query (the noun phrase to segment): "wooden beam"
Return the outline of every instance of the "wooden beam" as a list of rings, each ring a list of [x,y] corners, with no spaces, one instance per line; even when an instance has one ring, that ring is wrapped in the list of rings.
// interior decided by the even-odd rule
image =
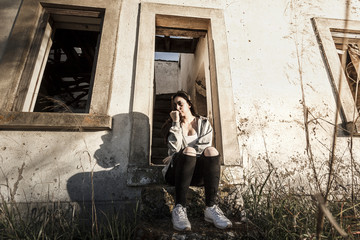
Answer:
[[[176,38],[164,37],[156,36],[155,41],[155,51],[160,52],[166,52],[187,53],[195,53],[196,48],[198,41],[198,39],[186,39]]]
[[[46,12],[51,14],[68,15],[77,16],[90,17],[97,18],[101,17],[102,12],[98,11],[88,11],[84,10],[68,9],[62,8],[46,7]]]
[[[55,21],[53,22],[58,22],[77,23],[82,23],[87,24],[100,25],[102,21],[102,19],[100,18],[91,17],[77,16],[71,16],[55,14],[51,14],[51,18]]]
[[[156,27],[156,35],[172,36],[187,37],[196,38],[205,37],[207,33],[207,31],[205,30],[200,30],[186,29],[174,28],[160,27]]]
[[[74,30],[87,31],[91,31],[100,32],[100,25],[96,25],[81,23],[74,23],[58,22],[54,22],[54,28],[63,29]]]
[[[207,31],[210,21],[211,20],[203,18],[183,17],[178,16],[162,15],[156,15],[156,27],[178,28],[184,29],[203,30]]]

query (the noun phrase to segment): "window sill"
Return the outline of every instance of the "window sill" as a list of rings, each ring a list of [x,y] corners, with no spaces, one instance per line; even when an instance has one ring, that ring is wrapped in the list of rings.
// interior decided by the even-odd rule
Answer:
[[[87,114],[69,113],[54,113],[32,112],[0,112],[0,129],[25,130],[107,130],[111,129],[112,121],[110,116],[106,115]]]

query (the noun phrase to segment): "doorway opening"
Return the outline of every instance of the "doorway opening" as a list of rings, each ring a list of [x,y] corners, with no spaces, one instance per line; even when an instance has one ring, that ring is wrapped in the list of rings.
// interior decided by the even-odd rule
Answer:
[[[151,160],[156,154],[154,149],[153,132],[154,105],[156,92],[154,81],[154,64],[155,40],[156,36],[175,36],[195,38],[199,38],[194,56],[194,64],[188,64],[193,73],[182,81],[183,89],[192,96],[192,100],[196,101],[195,81],[200,82],[201,76],[205,76],[206,98],[206,114],[213,127],[213,144],[221,155],[221,162],[229,167],[227,171],[232,171],[233,166],[240,166],[241,162],[236,127],[230,66],[226,36],[226,28],[223,11],[219,9],[182,6],[152,3],[141,3],[136,58],[136,66],[133,85],[132,112],[131,118],[132,122],[128,171],[128,186],[139,186],[158,182],[162,177],[161,171],[163,163]],[[180,69],[184,69],[185,62],[182,54],[179,58]],[[166,147],[163,137],[161,138],[162,144]],[[197,59],[204,59],[203,63]],[[196,72],[195,69],[204,69]]]
[[[161,131],[161,127],[168,118],[171,110],[171,95],[180,90],[188,92],[199,114],[211,118],[211,106],[207,96],[208,95],[210,78],[209,65],[209,58],[207,42],[207,30],[197,30],[184,28],[180,24],[177,26],[162,26],[162,22],[166,17],[156,15],[156,28],[154,62],[154,98],[153,120],[151,154],[151,165],[159,165],[163,164],[162,160],[168,155],[166,140]]]

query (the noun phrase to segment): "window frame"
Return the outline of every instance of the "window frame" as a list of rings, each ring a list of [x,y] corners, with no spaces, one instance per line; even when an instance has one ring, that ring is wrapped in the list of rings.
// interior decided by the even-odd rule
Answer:
[[[360,122],[356,120],[359,118],[359,114],[357,110],[356,104],[354,99],[344,71],[333,39],[332,32],[339,32],[348,33],[355,32],[360,33],[360,21],[347,20],[324,18],[312,18],[314,28],[324,59],[334,91],[336,99],[339,99],[340,115],[342,119],[343,126],[347,132],[353,135],[360,135]]]
[[[108,108],[111,95],[111,85],[117,32],[119,19],[120,3],[109,0],[102,1],[90,0],[81,2],[61,0],[30,0],[24,2],[21,7],[11,35],[9,37],[9,43],[6,48],[0,63],[0,71],[7,73],[0,76],[0,129],[37,129],[41,130],[54,129],[91,129],[95,130],[104,129],[111,129],[112,119],[108,114]],[[31,83],[30,79],[33,73],[35,67],[34,60],[38,58],[39,50],[44,37],[45,28],[44,23],[46,15],[61,11],[71,16],[81,15],[102,14],[103,21],[98,52],[96,60],[96,68],[94,78],[93,89],[91,94],[89,113],[53,113],[43,112],[39,113],[23,111],[24,101],[17,103],[19,95],[25,96]],[[42,68],[37,67],[37,71]],[[40,61],[43,61],[40,55]]]

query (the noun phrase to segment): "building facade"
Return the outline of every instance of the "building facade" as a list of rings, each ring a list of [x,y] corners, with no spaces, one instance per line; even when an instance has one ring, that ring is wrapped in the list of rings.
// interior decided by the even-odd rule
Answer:
[[[30,202],[58,201],[63,202],[131,202],[138,198],[142,186],[164,183],[161,176],[162,163],[154,158],[161,150],[155,148],[155,135],[160,124],[155,121],[157,96],[172,93],[181,89],[189,92],[201,112],[211,120],[215,131],[214,142],[222,157],[222,183],[245,185],[256,178],[263,179],[271,172],[273,181],[285,189],[293,189],[312,194],[321,190],[332,168],[336,177],[332,187],[348,190],[358,178],[359,148],[358,103],[357,98],[360,27],[360,4],[355,1],[334,0],[322,1],[279,0],[268,2],[261,1],[201,0],[142,1],[138,0],[3,0],[0,4],[0,17],[3,23],[0,29],[0,126],[1,194],[7,201]],[[166,53],[163,61],[155,61],[158,53]],[[176,54],[176,60],[168,61],[168,53]]]

